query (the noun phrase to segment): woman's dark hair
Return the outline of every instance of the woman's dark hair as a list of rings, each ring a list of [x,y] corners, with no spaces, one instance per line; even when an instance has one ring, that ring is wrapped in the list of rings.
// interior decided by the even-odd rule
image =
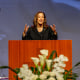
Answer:
[[[38,15],[39,13],[43,13],[44,17],[44,21],[43,25],[46,29],[48,27],[46,17],[45,13],[41,11],[40,11],[36,13],[33,20],[33,27],[37,27],[37,21]]]

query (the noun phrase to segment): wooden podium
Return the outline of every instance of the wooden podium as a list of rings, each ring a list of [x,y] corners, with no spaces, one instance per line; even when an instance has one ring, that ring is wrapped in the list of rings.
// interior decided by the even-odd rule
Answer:
[[[30,66],[34,66],[34,64],[31,59],[31,57],[39,57],[37,56],[41,53],[39,51],[42,49],[47,49],[49,52],[49,56],[50,54],[53,50],[56,50],[58,55],[63,54],[69,58],[69,61],[66,63],[67,65],[66,69],[68,69],[72,68],[72,40],[9,40],[8,44],[9,58],[9,66],[13,68],[14,70],[14,68],[18,68],[22,66],[22,64],[28,64]],[[9,80],[14,80],[16,79],[12,76],[15,75],[13,72],[9,70]]]

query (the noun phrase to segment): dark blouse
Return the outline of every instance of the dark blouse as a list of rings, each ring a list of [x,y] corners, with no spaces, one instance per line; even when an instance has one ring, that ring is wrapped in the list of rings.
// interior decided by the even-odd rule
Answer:
[[[42,32],[38,32],[37,29],[37,28],[30,27],[27,32],[25,37],[22,36],[22,40],[57,40],[57,33],[56,36],[50,27],[45,28],[44,27]]]

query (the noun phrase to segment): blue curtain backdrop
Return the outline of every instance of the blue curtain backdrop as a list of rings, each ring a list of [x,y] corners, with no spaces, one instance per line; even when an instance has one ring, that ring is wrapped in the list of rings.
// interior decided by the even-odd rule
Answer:
[[[73,66],[76,62],[80,61],[80,0],[0,0],[0,66],[4,65],[8,65],[8,40],[21,40],[22,34],[22,33],[24,29],[25,24],[28,24],[30,26],[32,25],[33,19],[34,16],[36,12],[40,11],[44,11],[47,17],[47,21],[49,25],[55,24],[56,26],[56,27],[58,34],[58,39],[61,40],[72,40],[72,56]],[[8,76],[8,70],[0,70],[0,76]]]

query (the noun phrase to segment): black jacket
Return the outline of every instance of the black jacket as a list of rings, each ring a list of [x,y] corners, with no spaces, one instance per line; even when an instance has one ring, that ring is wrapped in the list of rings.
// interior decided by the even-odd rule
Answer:
[[[50,27],[46,28],[48,29],[45,28],[44,27],[42,32],[38,32],[36,28],[34,28],[30,27],[27,32],[25,37],[22,36],[22,40],[57,40],[57,33],[56,36]]]

